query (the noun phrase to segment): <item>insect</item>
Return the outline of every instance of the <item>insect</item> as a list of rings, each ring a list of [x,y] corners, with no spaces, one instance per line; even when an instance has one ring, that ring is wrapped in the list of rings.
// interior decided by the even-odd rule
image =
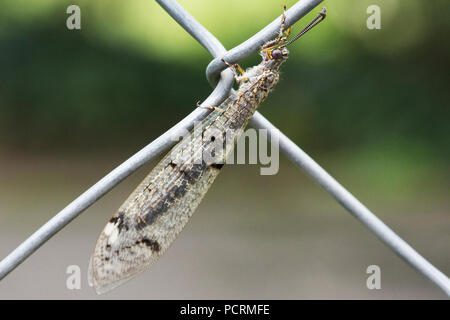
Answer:
[[[260,64],[249,69],[245,72],[237,65],[231,65],[224,61],[234,71],[236,81],[240,84],[239,89],[218,107],[211,107],[212,111],[205,119],[200,122],[199,129],[191,132],[188,138],[181,141],[163,158],[114,214],[100,234],[89,263],[88,282],[100,294],[109,291],[142,272],[159,258],[168,248],[189,220],[219,172],[254,112],[278,82],[280,65],[288,58],[289,52],[286,47],[322,21],[327,13],[324,7],[319,15],[291,40],[287,41],[291,28],[285,29],[285,13],[281,18],[281,26],[277,38],[266,42],[261,48],[262,60]],[[217,134],[209,136],[205,133],[212,130]]]

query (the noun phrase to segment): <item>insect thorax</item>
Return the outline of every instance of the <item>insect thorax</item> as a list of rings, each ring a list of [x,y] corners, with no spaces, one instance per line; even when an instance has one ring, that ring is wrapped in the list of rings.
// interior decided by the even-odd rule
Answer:
[[[248,80],[240,84],[238,95],[244,95],[247,101],[255,105],[253,106],[255,110],[259,105],[267,96],[270,91],[274,88],[277,83],[279,79],[279,64],[273,64],[269,62],[263,60],[260,64],[251,68],[246,71],[245,76]]]

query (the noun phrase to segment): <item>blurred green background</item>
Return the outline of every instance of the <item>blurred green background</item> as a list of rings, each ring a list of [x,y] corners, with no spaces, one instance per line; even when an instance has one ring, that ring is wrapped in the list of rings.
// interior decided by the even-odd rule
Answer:
[[[180,120],[194,108],[196,101],[205,99],[211,91],[205,78],[205,68],[211,59],[208,53],[152,0],[119,1],[3,0],[0,6],[0,215],[4,218],[1,229],[3,256],[53,214],[121,162]],[[291,59],[283,66],[282,81],[259,110],[389,223],[399,227],[426,257],[448,273],[450,269],[449,252],[450,228],[448,191],[450,178],[449,79],[449,1],[392,0],[324,1],[329,13],[326,22],[290,47]],[[169,290],[162,296],[154,292],[152,298],[201,298],[210,291],[215,298],[329,298],[442,297],[441,293],[406,266],[349,216],[323,192],[287,161],[282,159],[280,174],[274,177],[260,177],[256,166],[235,166],[226,169],[213,188],[198,211],[217,218],[222,223],[206,222],[199,217],[191,231],[202,235],[202,224],[221,231],[225,242],[239,224],[227,223],[224,216],[261,223],[259,237],[276,237],[277,231],[273,231],[274,220],[286,221],[277,232],[289,235],[293,217],[303,215],[299,224],[311,231],[310,247],[300,239],[305,249],[294,253],[304,265],[304,259],[324,266],[308,254],[319,238],[330,241],[318,250],[339,266],[336,270],[305,266],[298,279],[317,277],[316,281],[297,281],[304,287],[283,294],[283,280],[274,280],[282,291],[249,286],[230,289],[228,280],[220,287],[208,288],[208,281],[191,295],[192,286]],[[292,5],[295,1],[179,0],[180,4],[229,48],[241,43],[279,15],[283,4]],[[62,242],[79,253],[77,263],[84,267],[96,237],[108,217],[150,168],[151,163],[87,211],[100,212],[84,216],[68,227],[74,234]],[[42,279],[57,271],[62,282],[44,295],[33,281],[22,282],[39,263],[46,265],[64,250],[53,240],[5,280],[7,292],[0,287],[0,297],[55,297],[74,298],[63,288],[65,268],[42,270]],[[367,257],[382,256],[394,272],[392,285],[380,293],[369,292],[364,285],[365,267],[376,262],[357,261],[353,255],[343,261],[344,251],[366,252],[369,246],[377,246]],[[74,3],[81,7],[81,31],[71,31],[66,28],[66,7]],[[375,3],[381,7],[381,30],[368,30],[366,7]],[[260,58],[255,54],[240,63],[244,68],[258,63]],[[339,268],[358,270],[360,278],[345,277]],[[355,241],[336,246],[336,238],[351,234]],[[294,33],[318,12],[318,7],[294,27]],[[88,236],[84,249],[75,249],[80,234]],[[320,281],[323,276],[336,285],[331,288]],[[45,261],[45,249],[58,246]],[[239,235],[244,241],[250,239],[246,228]],[[239,196],[244,186],[250,195],[247,199]],[[405,271],[406,277],[402,283],[395,282]],[[93,297],[87,288],[85,295],[74,297]],[[31,287],[35,290],[25,292],[20,288]],[[253,248],[241,255],[248,258]],[[226,199],[220,196],[219,190],[228,195]],[[294,235],[287,243],[296,244]],[[262,270],[261,277],[267,276],[268,270]],[[301,228],[292,234],[306,232]]]

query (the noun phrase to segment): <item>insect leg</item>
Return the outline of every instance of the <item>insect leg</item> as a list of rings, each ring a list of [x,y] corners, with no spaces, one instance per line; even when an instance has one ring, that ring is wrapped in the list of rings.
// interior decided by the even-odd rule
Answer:
[[[275,48],[286,42],[287,38],[290,34],[291,29],[290,27],[285,30],[286,12],[286,5],[284,5],[284,9],[283,13],[281,17],[281,23],[279,33],[277,38],[269,42],[268,42],[263,46],[262,51],[266,52],[269,58],[272,59],[271,53],[274,49]],[[285,36],[283,36],[284,31],[285,32],[286,32]]]
[[[289,35],[290,33],[291,28],[290,27],[286,29],[285,30],[286,13],[286,5],[284,5],[283,9],[283,13],[281,17],[281,24],[278,37],[276,40],[276,43],[279,44],[283,43]],[[284,31],[286,31],[286,38],[283,39],[283,35]]]
[[[198,107],[207,109],[212,111],[216,110],[223,111],[220,107],[212,106],[202,106],[200,102],[201,101],[197,101],[196,106]]]
[[[220,59],[233,71],[235,78],[236,82],[240,83],[240,82],[248,80],[247,76],[246,78],[245,75],[245,71],[237,64],[231,65],[233,64],[228,63],[224,58]]]

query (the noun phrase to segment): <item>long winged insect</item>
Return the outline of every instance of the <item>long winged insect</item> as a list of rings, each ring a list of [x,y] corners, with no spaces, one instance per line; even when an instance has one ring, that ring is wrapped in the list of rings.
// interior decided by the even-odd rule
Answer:
[[[325,17],[327,9],[323,8],[319,15],[291,40],[287,41],[291,28],[285,29],[285,13],[281,18],[281,25],[278,37],[267,42],[261,47],[260,55],[263,57],[261,63],[249,69],[244,73],[238,65],[230,65],[225,61],[234,71],[236,80],[240,85],[237,91],[218,107],[211,107],[212,111],[200,124],[200,130],[193,130],[188,138],[178,143],[156,166],[121,206],[109,221],[101,232],[90,260],[88,277],[89,283],[100,294],[108,291],[125,282],[143,271],[158,259],[167,249],[187,223],[219,172],[254,112],[278,82],[280,65],[287,60],[289,53],[286,47],[322,21]],[[220,141],[223,151],[217,153],[217,141]],[[217,133],[213,136],[206,134],[209,130]]]

